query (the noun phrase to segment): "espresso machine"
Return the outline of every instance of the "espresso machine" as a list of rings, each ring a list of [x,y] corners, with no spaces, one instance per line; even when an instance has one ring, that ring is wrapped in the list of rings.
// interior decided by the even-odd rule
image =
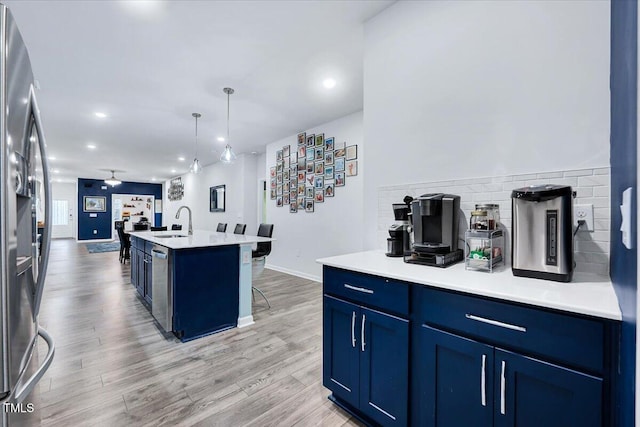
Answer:
[[[410,204],[413,198],[409,196],[405,197],[405,203],[392,204],[394,216],[396,222],[390,226],[389,231],[390,236],[387,240],[387,253],[384,255],[391,257],[400,257],[410,250],[410,237],[409,233],[410,227],[410,223],[409,219],[410,213]]]
[[[453,264],[463,259],[463,250],[458,248],[458,227],[460,207],[460,196],[440,193],[423,194],[411,202],[411,232],[413,236],[413,241],[408,252],[404,255],[404,262],[443,267]]]

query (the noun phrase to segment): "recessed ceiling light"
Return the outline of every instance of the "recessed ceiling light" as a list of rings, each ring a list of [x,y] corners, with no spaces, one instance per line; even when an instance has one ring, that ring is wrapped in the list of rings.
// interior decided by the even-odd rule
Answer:
[[[254,155],[258,153],[256,151],[252,151],[252,152],[250,153]]]
[[[59,174],[61,172],[57,169],[56,168],[53,172],[56,174]]]
[[[183,161],[185,161],[185,157],[181,156],[177,158],[179,159],[178,160],[182,162]]]
[[[48,156],[48,159],[52,161],[55,161],[56,159],[56,157],[54,156]]]
[[[335,87],[336,85],[336,80],[332,78],[326,78],[323,82],[323,86],[328,89],[331,89]]]
[[[62,179],[56,179],[56,182],[60,183],[61,181],[62,183]]]
[[[171,173],[176,173],[176,171],[177,170],[173,169],[172,168]]]
[[[94,115],[99,118],[106,118],[107,116],[107,114],[103,112],[95,112]]]
[[[151,181],[156,181],[156,179],[157,178],[153,177],[152,176]]]
[[[86,148],[87,146],[87,148],[92,150],[95,149],[96,149],[96,145],[94,144],[87,144]]]
[[[218,138],[217,136],[217,141],[220,142],[224,142],[225,140],[225,138],[220,136]]]

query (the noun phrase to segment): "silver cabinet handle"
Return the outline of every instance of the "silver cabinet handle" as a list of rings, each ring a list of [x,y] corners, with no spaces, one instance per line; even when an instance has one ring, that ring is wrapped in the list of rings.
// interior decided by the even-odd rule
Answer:
[[[506,413],[506,381],[505,374],[506,366],[506,362],[503,360],[501,364],[501,370],[500,389],[501,387],[500,394],[501,392],[500,399],[500,413],[503,415],[507,414]]]
[[[355,328],[356,315],[355,311],[353,312],[352,313],[352,326],[351,331],[352,347],[354,348],[356,347]]]
[[[168,255],[166,253],[153,249],[152,252],[152,256],[155,257],[162,259],[167,259]]]
[[[482,317],[466,313],[465,317],[471,320],[489,324],[500,327],[517,331],[522,332],[526,332],[527,329],[524,327],[516,325],[506,323],[495,320]]]
[[[373,294],[374,292],[373,290],[365,288],[353,286],[345,283],[344,286],[345,288],[353,290],[360,292],[369,294]]]
[[[364,352],[366,343],[365,342],[365,323],[366,317],[364,313],[363,313],[361,329],[361,351]]]
[[[481,404],[486,407],[486,356],[484,353],[482,356],[481,378]]]

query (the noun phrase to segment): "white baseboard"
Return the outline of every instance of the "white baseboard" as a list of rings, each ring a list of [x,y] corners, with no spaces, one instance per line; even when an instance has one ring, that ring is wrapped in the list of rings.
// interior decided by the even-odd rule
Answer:
[[[239,328],[243,328],[254,324],[253,315],[248,315],[250,316],[246,316],[238,318],[237,327]]]
[[[291,275],[314,281],[320,283],[322,282],[322,278],[318,276],[311,275],[294,270],[269,264],[266,264],[265,268]]]

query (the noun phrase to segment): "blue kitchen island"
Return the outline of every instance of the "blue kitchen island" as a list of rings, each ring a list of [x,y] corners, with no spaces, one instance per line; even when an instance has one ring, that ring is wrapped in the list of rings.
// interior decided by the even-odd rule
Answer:
[[[149,305],[154,318],[166,332],[171,332],[183,342],[231,328],[248,326],[253,323],[251,302],[252,270],[252,244],[274,240],[257,236],[239,235],[194,229],[193,236],[181,231],[144,232],[131,232],[131,281],[140,295]]]

